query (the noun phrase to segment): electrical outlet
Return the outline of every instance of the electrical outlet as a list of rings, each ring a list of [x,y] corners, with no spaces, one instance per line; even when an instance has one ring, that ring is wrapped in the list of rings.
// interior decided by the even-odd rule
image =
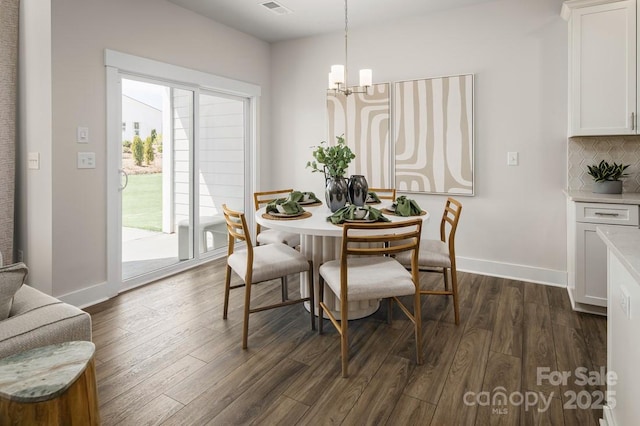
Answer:
[[[95,169],[96,167],[95,152],[77,152],[77,169]]]
[[[630,319],[630,297],[628,293],[628,292],[624,286],[620,286],[619,300],[620,306],[624,313],[625,313],[626,317]]]
[[[17,261],[20,262],[24,262],[24,255],[23,250],[18,249],[17,252]]]

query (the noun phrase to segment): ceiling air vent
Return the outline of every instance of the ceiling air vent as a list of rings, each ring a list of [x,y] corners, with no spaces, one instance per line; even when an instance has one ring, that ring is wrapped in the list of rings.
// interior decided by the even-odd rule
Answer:
[[[265,7],[272,12],[278,15],[282,15],[292,13],[292,11],[279,3],[274,1],[268,1],[266,2],[260,3],[261,5]]]

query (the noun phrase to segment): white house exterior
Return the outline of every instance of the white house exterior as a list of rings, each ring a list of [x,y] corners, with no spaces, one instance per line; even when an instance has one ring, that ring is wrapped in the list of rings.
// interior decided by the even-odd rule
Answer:
[[[122,99],[122,117],[123,123],[122,134],[123,140],[133,141],[135,135],[140,136],[142,140],[151,135],[151,132],[154,128],[158,134],[162,133],[162,111],[152,106],[133,98],[123,94]]]

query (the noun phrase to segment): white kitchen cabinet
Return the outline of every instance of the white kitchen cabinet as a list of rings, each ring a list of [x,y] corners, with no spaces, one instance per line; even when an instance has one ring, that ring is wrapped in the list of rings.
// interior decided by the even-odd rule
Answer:
[[[569,278],[568,289],[572,305],[575,310],[598,314],[606,314],[607,298],[607,252],[606,245],[596,233],[596,227],[600,225],[616,225],[622,227],[639,227],[639,205],[623,204],[570,202],[568,208],[568,248]]]
[[[571,0],[563,3],[562,16],[569,21],[569,136],[638,134],[637,127],[638,98],[637,91],[637,43],[636,24],[637,20],[636,0]]]
[[[613,426],[638,425],[640,418],[640,405],[637,398],[640,393],[640,376],[637,365],[640,358],[640,339],[638,339],[638,331],[640,327],[640,244],[640,230],[629,230],[625,228],[600,228],[598,233],[608,248],[608,301],[607,334],[607,370],[611,380],[607,381],[607,390],[609,397],[603,411],[604,418],[600,425]]]

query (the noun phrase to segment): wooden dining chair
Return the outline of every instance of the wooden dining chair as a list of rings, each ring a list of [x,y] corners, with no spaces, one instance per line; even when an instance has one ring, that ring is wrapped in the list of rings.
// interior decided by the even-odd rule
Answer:
[[[420,290],[420,294],[452,296],[453,300],[455,317],[455,324],[459,326],[459,307],[457,285],[457,276],[455,252],[455,236],[462,209],[461,203],[453,198],[449,197],[446,202],[440,225],[440,240],[430,240],[426,239],[421,242],[418,259],[419,270],[425,272],[442,272],[444,280],[444,290]],[[408,268],[411,266],[411,257],[404,253],[401,253],[395,256],[398,261]],[[449,287],[447,270],[451,270],[451,290]]]
[[[259,223],[256,227],[256,245],[276,243],[283,243],[291,247],[296,247],[300,245],[300,235],[298,234],[271,229],[262,227]],[[287,198],[294,189],[285,189],[279,190],[258,192],[254,192],[254,203],[256,211],[271,202],[279,198]]]
[[[312,262],[308,260],[298,251],[282,243],[276,243],[253,247],[244,213],[232,210],[223,204],[223,211],[229,237],[223,313],[223,319],[227,319],[230,290],[245,286],[243,335],[242,340],[242,348],[247,349],[249,318],[250,314],[262,311],[308,301],[314,307],[313,274]],[[284,300],[280,303],[277,303],[251,308],[251,286],[279,278],[283,287],[287,287],[287,276],[307,271],[308,279],[308,297],[291,300]],[[231,274],[232,270],[242,279],[243,283],[238,285],[231,285]],[[244,241],[246,247],[237,251],[235,243]],[[311,328],[315,331],[315,320],[312,308],[311,311]]]
[[[360,224],[356,223],[345,223],[343,227],[341,253],[340,259],[326,262],[319,267],[319,290],[318,307],[319,319],[318,328],[321,335],[323,330],[323,312],[326,314],[341,336],[342,377],[348,377],[349,350],[348,345],[348,315],[349,303],[365,300],[389,298],[388,322],[391,322],[393,300],[397,303],[414,325],[417,364],[422,364],[422,333],[417,252],[418,254],[422,224],[421,218],[407,221],[384,223],[380,222]],[[325,283],[340,301],[340,321],[335,317],[323,300]],[[391,255],[405,252],[412,260],[412,267],[410,272]],[[413,296],[413,313],[397,298],[401,296]],[[380,244],[396,241],[396,245]]]
[[[375,192],[379,199],[382,200],[386,200],[395,201],[396,197],[396,189],[394,188],[369,188],[368,191],[371,192]]]

